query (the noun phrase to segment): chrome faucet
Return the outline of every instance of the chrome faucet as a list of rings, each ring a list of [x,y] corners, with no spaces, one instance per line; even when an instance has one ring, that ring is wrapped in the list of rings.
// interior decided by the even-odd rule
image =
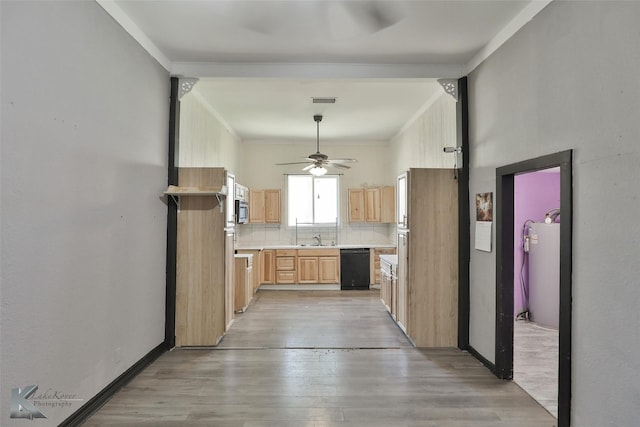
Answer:
[[[317,240],[317,244],[314,245],[316,246],[320,246],[322,245],[321,241],[321,237],[320,234],[316,236],[313,236],[313,238],[316,242]]]

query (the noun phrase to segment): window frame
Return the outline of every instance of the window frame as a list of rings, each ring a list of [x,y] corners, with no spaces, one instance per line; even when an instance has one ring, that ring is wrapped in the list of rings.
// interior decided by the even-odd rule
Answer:
[[[341,174],[335,173],[328,173],[321,176],[315,176],[308,174],[285,174],[286,196],[286,225],[288,228],[303,227],[334,227],[340,224],[341,200]],[[291,221],[290,202],[291,193],[289,187],[289,177],[293,176],[298,177],[307,177],[311,180],[311,184],[312,215],[313,223],[296,223]],[[326,223],[319,223],[315,222],[315,200],[314,196],[315,192],[315,180],[327,179],[328,177],[336,180],[336,222]]]

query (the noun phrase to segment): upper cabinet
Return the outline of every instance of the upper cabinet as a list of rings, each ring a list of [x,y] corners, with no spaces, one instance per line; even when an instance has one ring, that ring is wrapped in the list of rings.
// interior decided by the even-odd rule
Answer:
[[[265,204],[265,223],[281,223],[281,202],[280,198],[281,192],[279,189],[270,189],[264,190]]]
[[[365,188],[365,222],[381,222],[381,207],[380,188]]]
[[[395,189],[391,186],[385,186],[383,187],[355,188],[348,189],[349,215],[349,222],[391,223],[395,223]]]
[[[348,193],[349,222],[365,222],[365,207],[364,188],[349,188]]]
[[[281,206],[280,195],[281,191],[278,189],[269,189],[265,190],[249,190],[249,223],[281,223]]]

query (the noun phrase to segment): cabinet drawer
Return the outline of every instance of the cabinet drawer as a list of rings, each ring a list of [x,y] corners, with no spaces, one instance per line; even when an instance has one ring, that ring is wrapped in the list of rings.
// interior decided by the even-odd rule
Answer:
[[[295,249],[277,249],[276,252],[276,256],[278,257],[285,256],[289,256],[293,257],[296,256],[297,252],[297,250]]]
[[[281,284],[292,284],[296,283],[296,272],[294,271],[277,271],[276,274],[276,283]]]
[[[332,248],[323,248],[321,249],[301,249],[297,251],[298,256],[301,257],[328,256],[340,256],[340,250]]]
[[[276,270],[280,271],[281,270],[295,270],[295,257],[288,257],[277,256],[276,259]]]

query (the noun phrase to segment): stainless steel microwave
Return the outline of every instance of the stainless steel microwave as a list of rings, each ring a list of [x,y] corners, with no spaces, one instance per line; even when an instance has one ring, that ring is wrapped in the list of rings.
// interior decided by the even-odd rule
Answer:
[[[235,200],[235,204],[236,224],[244,224],[248,223],[249,219],[249,206],[247,202],[242,200]]]

